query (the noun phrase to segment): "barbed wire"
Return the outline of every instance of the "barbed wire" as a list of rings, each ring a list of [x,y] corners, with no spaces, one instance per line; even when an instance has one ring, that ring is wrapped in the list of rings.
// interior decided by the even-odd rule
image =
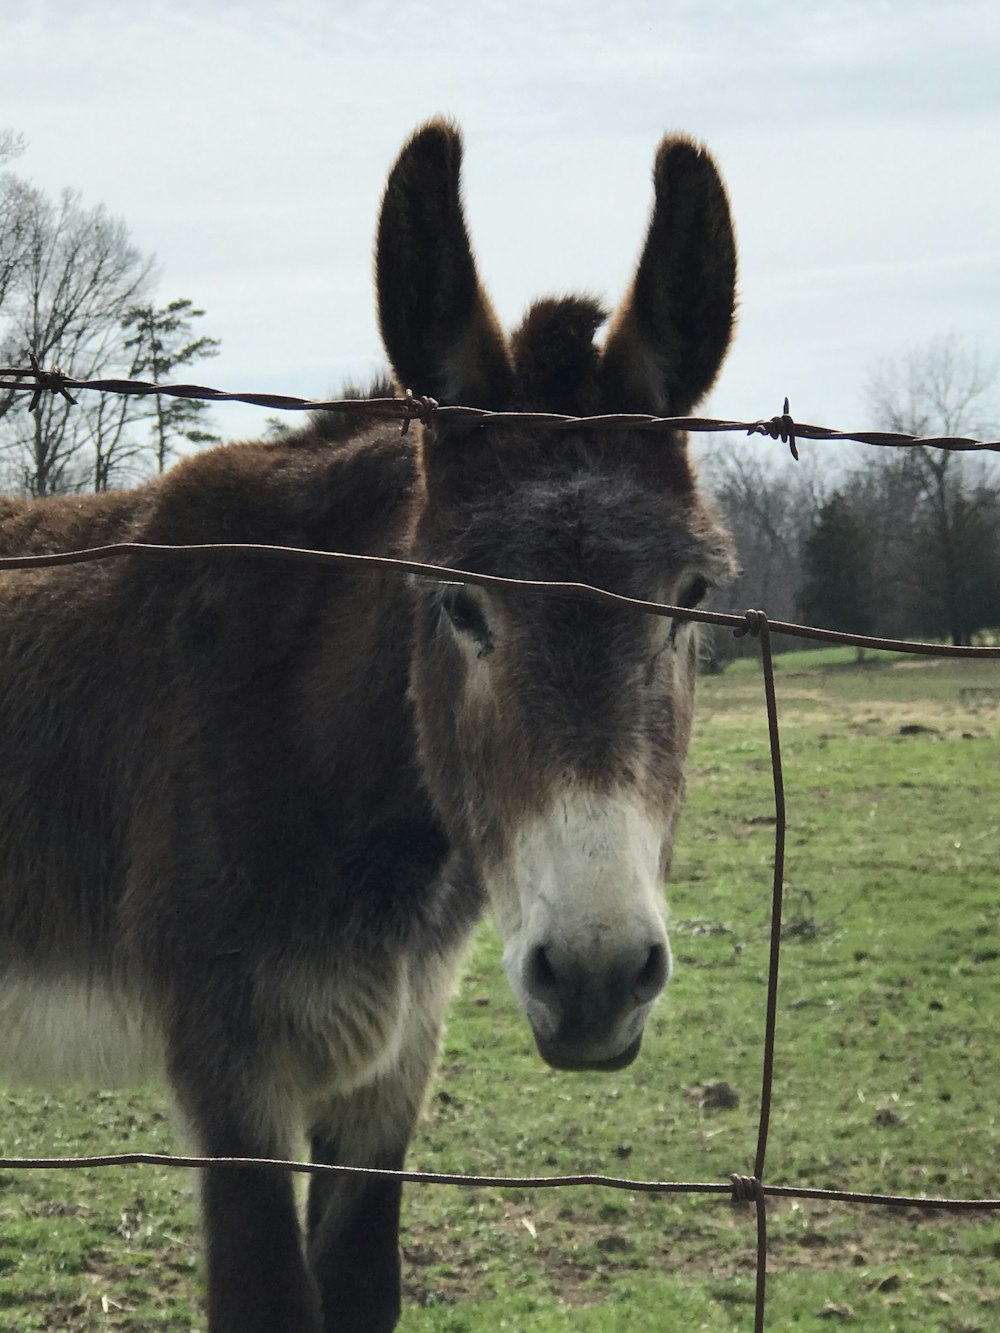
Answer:
[[[464,406],[442,406],[429,397],[418,397],[409,391],[402,397],[330,399],[313,399],[262,392],[230,392],[193,384],[165,385],[133,379],[77,379],[54,369],[45,371],[34,360],[30,366],[0,368],[0,390],[30,393],[29,411],[35,411],[44,393],[53,393],[76,405],[75,391],[94,391],[136,396],[159,395],[214,403],[238,403],[279,411],[331,411],[383,420],[399,420],[404,433],[412,421],[468,423],[483,426],[535,426],[558,430],[623,429],[656,432],[679,430],[716,433],[737,432],[765,436],[786,444],[797,459],[797,440],[850,441],[882,447],[924,446],[959,452],[972,451],[1000,452],[1000,442],[957,436],[919,436],[908,433],[864,430],[845,431],[797,421],[790,415],[787,397],[780,415],[747,421],[688,416],[663,416],[629,413],[577,416],[540,412],[499,412]]]

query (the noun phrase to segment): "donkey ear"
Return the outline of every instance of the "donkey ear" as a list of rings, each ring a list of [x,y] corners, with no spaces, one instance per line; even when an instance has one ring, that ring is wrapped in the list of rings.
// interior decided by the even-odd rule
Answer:
[[[668,135],[659,146],[654,168],[655,204],[652,218],[633,284],[607,335],[603,363],[607,409],[685,416],[710,388],[726,354],[734,320],[736,265],[735,243],[725,189],[712,159],[703,148],[686,138]]]
[[[437,119],[418,130],[402,150],[387,180],[376,243],[376,276],[380,330],[389,359],[402,386],[446,403],[500,408],[510,393],[512,374],[508,350],[494,312],[481,288],[466,229],[460,191],[462,143],[459,131],[451,124]]]

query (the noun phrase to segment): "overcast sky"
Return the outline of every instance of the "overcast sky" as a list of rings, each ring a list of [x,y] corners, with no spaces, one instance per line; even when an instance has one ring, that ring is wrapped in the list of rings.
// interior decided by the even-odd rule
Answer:
[[[614,304],[628,282],[651,203],[650,167],[662,133],[681,128],[708,144],[728,182],[741,253],[741,315],[737,341],[708,408],[733,418],[772,415],[786,392],[798,418],[843,427],[867,425],[863,384],[878,360],[955,331],[1000,364],[1000,7],[995,0],[773,0],[685,3],[662,0],[463,0],[339,3],[335,0],[240,1],[36,0],[4,5],[0,36],[1,122],[29,141],[14,169],[50,192],[68,185],[125,218],[137,245],[159,259],[159,298],[189,297],[208,312],[200,331],[222,339],[222,354],[196,373],[221,388],[326,395],[347,376],[369,376],[381,363],[372,300],[371,249],[380,189],[397,150],[416,124],[439,112],[454,116],[466,131],[466,207],[483,277],[504,320],[512,323],[535,296],[584,289]],[[257,433],[262,413],[235,407],[218,420],[228,435]]]

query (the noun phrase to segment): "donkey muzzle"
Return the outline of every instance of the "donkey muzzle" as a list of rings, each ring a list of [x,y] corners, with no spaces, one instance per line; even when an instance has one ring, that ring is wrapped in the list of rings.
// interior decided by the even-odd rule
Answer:
[[[525,1005],[541,1058],[557,1069],[619,1070],[631,1063],[639,1052],[644,1025],[653,1004],[671,973],[669,949],[664,941],[657,940],[610,959],[588,960],[566,955],[550,945],[534,946],[525,960],[521,981]]]

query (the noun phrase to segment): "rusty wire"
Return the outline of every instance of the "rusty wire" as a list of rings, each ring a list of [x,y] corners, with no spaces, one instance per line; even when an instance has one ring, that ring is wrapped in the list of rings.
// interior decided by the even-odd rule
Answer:
[[[558,1176],[509,1176],[403,1170],[274,1158],[214,1157],[148,1152],[128,1152],[70,1157],[0,1157],[0,1170],[39,1170],[92,1169],[154,1165],[191,1169],[219,1168],[226,1169],[276,1168],[303,1175],[342,1175],[398,1179],[404,1183],[460,1186],[464,1187],[553,1189],[589,1186],[629,1192],[657,1194],[703,1193],[728,1196],[733,1203],[752,1201],[756,1188],[769,1197],[835,1202],[841,1201],[903,1207],[915,1206],[942,1211],[976,1212],[1000,1209],[1000,1199],[961,1199],[931,1196],[903,1196],[822,1189],[813,1187],[764,1184],[755,1177],[732,1174],[728,1183],[721,1181],[697,1182],[653,1181],[599,1174],[581,1174]]]
[[[717,612],[628,597],[594,585],[574,582],[521,579],[396,558],[255,543],[212,543],[171,545],[139,542],[126,542],[70,551],[0,558],[0,572],[70,566],[131,556],[146,556],[178,560],[223,557],[263,558],[306,563],[349,566],[361,571],[386,570],[441,582],[461,583],[541,594],[569,594],[616,605],[649,614],[732,628],[736,634],[754,633],[754,617],[763,617],[763,612]],[[811,638],[843,645],[931,656],[1000,658],[1000,647],[941,644],[867,636],[777,620],[766,620],[772,632],[800,638]]]
[[[76,379],[55,369],[43,370],[33,358],[30,366],[0,368],[0,390],[31,393],[29,410],[35,410],[43,393],[50,392],[75,405],[71,391],[94,391],[136,396],[157,394],[207,402],[233,402],[279,411],[331,411],[383,420],[400,420],[404,434],[411,421],[468,423],[483,426],[528,426],[558,429],[623,429],[648,431],[743,432],[749,435],[762,435],[786,444],[796,459],[798,439],[857,442],[884,447],[930,446],[951,451],[1000,451],[1000,442],[955,436],[919,436],[897,432],[873,431],[842,431],[794,420],[786,397],[781,414],[746,422],[687,416],[661,417],[647,414],[623,413],[581,417],[541,412],[498,412],[463,406],[442,406],[428,397],[415,397],[409,389],[403,397],[324,400],[261,392],[228,392],[205,386],[186,384],[165,385],[132,379]]]
[[[766,1200],[763,1183],[772,1098],[783,900],[786,814],[775,684],[768,620],[763,612],[751,610],[746,613],[746,631],[759,640],[763,673],[775,808],[775,830],[768,977],[758,1130],[753,1179],[747,1182],[733,1176],[734,1200],[738,1190],[753,1199],[757,1222],[757,1252],[755,1306],[755,1333],[762,1333],[765,1322],[767,1238],[766,1221]],[[740,637],[745,631],[741,628],[734,632]]]
[[[245,1169],[266,1166],[308,1175],[328,1173],[394,1177],[412,1183],[543,1190],[587,1185],[639,1193],[728,1195],[734,1203],[754,1203],[757,1229],[754,1333],[764,1333],[766,1317],[767,1198],[790,1198],[968,1212],[1000,1210],[1000,1199],[962,1199],[821,1189],[764,1183],[765,1164],[772,1100],[781,937],[786,818],[771,632],[848,645],[936,656],[1000,658],[1000,647],[964,647],[878,638],[771,620],[762,611],[714,612],[628,598],[591,585],[510,578],[392,558],[243,543],[165,546],[146,543],[122,543],[76,551],[0,558],[0,571],[50,568],[128,557],[183,558],[253,557],[349,566],[361,571],[384,570],[422,578],[516,589],[523,593],[572,594],[625,606],[643,613],[729,626],[738,637],[750,633],[760,644],[775,806],[775,832],[768,975],[759,1118],[753,1176],[731,1173],[729,1183],[649,1181],[599,1175],[520,1177],[405,1171],[273,1159],[204,1157],[149,1153],[130,1153],[70,1158],[0,1158],[0,1170],[96,1168],[156,1164],[182,1168]],[[130,393],[163,392],[176,396],[247,402],[292,410],[328,408],[402,420],[404,432],[412,420],[428,421],[440,414],[461,414],[462,418],[553,425],[623,425],[654,429],[746,430],[784,440],[795,454],[795,438],[852,439],[883,445],[929,444],[942,448],[1000,450],[998,442],[838,432],[793,422],[786,411],[769,422],[735,423],[686,418],[610,417],[577,419],[538,414],[492,414],[464,408],[441,408],[427,399],[349,400],[329,403],[286,399],[273,395],[225,395],[191,386],[158,386],[119,381],[79,382],[33,367],[34,382],[6,386],[31,391],[35,399],[45,390],[69,396],[69,390],[90,388]],[[0,371],[0,379],[24,371]]]

